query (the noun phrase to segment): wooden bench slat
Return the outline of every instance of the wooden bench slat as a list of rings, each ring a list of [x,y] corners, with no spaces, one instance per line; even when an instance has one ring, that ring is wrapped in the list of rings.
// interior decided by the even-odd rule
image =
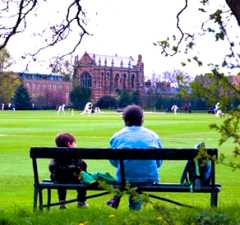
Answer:
[[[184,148],[178,149],[170,149],[166,148],[162,149],[148,149],[147,151],[144,149],[120,149],[116,150],[105,148],[100,149],[92,148],[60,148],[44,147],[46,148],[40,147],[32,147],[30,150],[30,157],[33,158],[72,158],[95,159],[135,159],[144,160],[148,159],[177,160],[184,160],[193,159],[197,154],[199,150],[193,149],[188,149]],[[217,156],[217,149],[207,149],[208,154],[212,156],[214,155]]]

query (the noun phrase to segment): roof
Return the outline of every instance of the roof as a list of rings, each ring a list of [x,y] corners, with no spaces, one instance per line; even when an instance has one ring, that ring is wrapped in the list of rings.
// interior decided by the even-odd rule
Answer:
[[[89,56],[95,61],[96,65],[106,66],[110,67],[112,66],[117,67],[121,67],[128,68],[128,67],[132,68],[137,64],[136,60],[134,60],[132,56],[128,57],[123,57],[119,56],[116,54],[115,56],[111,56],[96,54],[91,54],[90,52]]]
[[[26,80],[55,80],[62,81],[66,80],[66,77],[64,75],[58,74],[43,74],[35,73],[21,72],[17,72],[18,75],[21,79]]]

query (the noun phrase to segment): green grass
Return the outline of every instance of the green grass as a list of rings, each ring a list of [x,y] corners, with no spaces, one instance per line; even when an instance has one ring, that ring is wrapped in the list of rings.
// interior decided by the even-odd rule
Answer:
[[[29,157],[29,148],[32,146],[54,146],[54,137],[59,132],[71,132],[76,136],[78,146],[85,147],[107,147],[109,139],[113,133],[123,127],[123,123],[121,119],[121,114],[113,112],[106,112],[96,115],[81,115],[77,110],[73,116],[68,112],[63,115],[59,115],[54,111],[26,111],[6,112],[0,112],[0,209],[13,209],[17,207],[22,207],[30,210],[32,206],[33,188],[32,168],[31,161]],[[213,115],[193,113],[194,114],[180,114],[176,115],[165,113],[145,113],[145,127],[154,130],[159,135],[164,147],[193,147],[197,142],[204,141],[208,147],[218,147],[225,155],[230,156],[233,149],[233,144],[229,142],[220,147],[218,145],[219,134],[208,128],[209,124],[221,122],[221,118],[217,118]],[[219,207],[229,207],[233,205],[240,205],[240,180],[238,179],[240,171],[236,171],[221,165],[217,165],[217,182],[223,185],[219,197]],[[183,168],[183,162],[165,162],[160,172],[162,182],[169,182],[174,181],[178,182]],[[170,197],[183,202],[204,207],[209,205],[209,196],[205,195],[196,196],[196,194],[169,194],[165,193],[161,196]],[[114,176],[114,168],[107,162],[88,161],[88,166],[90,171],[110,171]],[[96,207],[105,208],[105,201],[110,196],[89,200],[91,207]],[[47,161],[41,163],[42,177],[48,178]],[[127,207],[127,200],[125,197],[119,209],[125,210]],[[76,195],[73,191],[69,195]],[[75,208],[75,205],[71,205],[70,208]]]
[[[147,225],[240,225],[239,211],[239,207],[230,207],[224,210],[220,209],[199,209],[173,208],[169,208],[156,205],[153,208],[145,209],[143,213],[130,211],[125,209],[123,210],[115,210],[107,208],[103,209],[98,207],[93,207],[90,209],[82,209],[62,210],[54,209],[48,212],[43,213],[37,212],[34,213],[29,210],[16,208],[12,211],[0,211],[0,225],[24,225],[28,224],[35,225],[90,225],[136,225],[140,224]]]

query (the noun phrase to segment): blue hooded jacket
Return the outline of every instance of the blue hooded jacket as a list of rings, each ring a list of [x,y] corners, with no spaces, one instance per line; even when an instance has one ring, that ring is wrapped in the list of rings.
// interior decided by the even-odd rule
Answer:
[[[133,148],[146,149],[146,155],[148,149],[158,148],[162,148],[158,135],[152,131],[148,129],[141,126],[129,126],[131,127],[126,127],[114,134],[110,140],[110,144],[113,149],[130,148],[129,149]],[[125,171],[126,181],[130,183],[133,182],[142,182],[159,183],[160,179],[158,169],[162,165],[162,160],[124,160],[124,165]],[[116,180],[120,182],[121,180],[119,162],[119,160],[110,160],[111,164],[117,168],[116,175]]]

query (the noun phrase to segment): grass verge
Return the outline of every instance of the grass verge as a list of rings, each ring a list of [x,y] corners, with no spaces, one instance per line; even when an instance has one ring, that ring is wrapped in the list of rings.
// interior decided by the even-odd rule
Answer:
[[[222,209],[201,209],[171,208],[164,207],[156,204],[149,208],[146,208],[138,212],[126,210],[104,209],[92,207],[88,209],[70,209],[64,210],[54,209],[50,211],[38,212],[33,213],[29,210],[21,208],[16,208],[10,211],[0,210],[0,225],[51,225],[108,225],[135,225],[139,224],[144,225],[197,225],[236,225],[240,224],[240,219],[238,214],[239,210],[239,206],[235,206]]]

